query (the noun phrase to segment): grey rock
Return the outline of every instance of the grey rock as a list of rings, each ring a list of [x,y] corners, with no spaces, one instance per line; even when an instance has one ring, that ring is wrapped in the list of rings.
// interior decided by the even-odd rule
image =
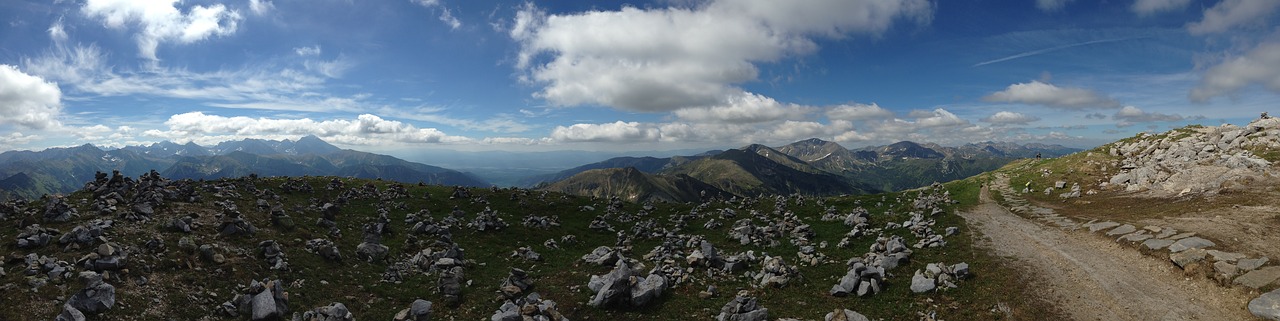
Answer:
[[[1240,285],[1256,289],[1262,288],[1275,281],[1280,278],[1280,266],[1272,266],[1251,271],[1234,279],[1234,283]]]
[[[655,274],[650,274],[631,288],[631,304],[635,306],[644,306],[660,296],[667,287],[667,281],[665,277]]]
[[[1142,243],[1142,247],[1152,250],[1158,250],[1165,249],[1174,243],[1174,240],[1154,238],[1146,240]]]
[[[1124,241],[1125,242],[1142,242],[1152,238],[1153,235],[1147,234],[1143,231],[1138,231],[1138,232],[1127,234],[1117,239],[1118,242]]]
[[[81,312],[69,304],[64,304],[62,312],[55,318],[55,321],[85,321],[86,319],[85,315]]]
[[[429,301],[418,299],[412,303],[409,309],[408,320],[417,321],[429,321],[431,318],[431,313],[432,303]]]
[[[1228,280],[1236,276],[1239,270],[1236,265],[1223,261],[1214,262],[1213,266],[1218,278],[1219,277],[1222,279]]]
[[[1168,247],[1171,252],[1179,252],[1194,248],[1204,249],[1205,248],[1215,246],[1214,242],[1198,237],[1189,237],[1178,240]]]
[[[1197,234],[1194,232],[1186,232],[1166,237],[1169,239],[1174,240],[1178,240],[1194,236]]]
[[[910,289],[915,293],[922,293],[934,290],[936,287],[935,280],[927,277],[922,273],[920,271],[916,271],[912,278]]]
[[[1206,258],[1207,254],[1205,250],[1195,248],[1184,251],[1170,254],[1171,261],[1181,268],[1185,268],[1190,264],[1204,260]]]
[[[1137,230],[1136,227],[1130,224],[1126,224],[1115,228],[1107,232],[1106,235],[1111,236],[1127,234],[1135,232]]]
[[[252,309],[251,320],[257,321],[274,319],[280,317],[280,312],[275,305],[275,301],[270,291],[264,291],[260,292],[252,297],[251,305]]]
[[[1275,321],[1280,321],[1280,289],[1278,289],[1264,294],[1250,301],[1248,305],[1248,310],[1254,315],[1260,318]]]
[[[68,300],[67,304],[83,313],[94,314],[101,313],[114,307],[115,301],[115,287],[104,282],[102,276],[95,272],[81,272],[79,276],[85,287],[76,293]]]
[[[870,321],[867,317],[856,312],[851,310],[845,309],[836,309],[835,311],[827,313],[824,318],[825,321]]]
[[[1269,258],[1264,256],[1259,258],[1253,259],[1242,259],[1237,262],[1237,267],[1243,271],[1250,271],[1258,268],[1268,262]]]
[[[365,242],[361,242],[357,247],[356,251],[357,257],[368,262],[378,261],[385,257],[389,249],[387,246],[381,244]]]
[[[1102,222],[1090,224],[1088,226],[1090,232],[1095,232],[1106,229],[1109,229],[1120,225],[1120,223],[1105,221],[1107,222]]]
[[[1243,254],[1213,250],[1208,250],[1207,252],[1215,261],[1226,262],[1234,262],[1247,257]]]
[[[756,298],[748,296],[743,290],[732,300],[722,307],[721,312],[716,317],[716,321],[764,321],[768,320],[768,316],[767,309],[758,306]]]

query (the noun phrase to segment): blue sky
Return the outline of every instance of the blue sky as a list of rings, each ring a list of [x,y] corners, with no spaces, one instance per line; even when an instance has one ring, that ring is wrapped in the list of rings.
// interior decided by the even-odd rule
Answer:
[[[1269,0],[1025,0],[898,0],[673,0],[652,2],[395,0],[381,1],[313,0],[156,1],[93,0],[87,1],[3,1],[0,9],[0,151],[93,143],[102,146],[147,144],[165,140],[206,144],[241,138],[292,139],[312,134],[344,147],[392,153],[418,149],[495,150],[663,150],[736,147],[751,143],[778,145],[815,136],[855,147],[909,140],[955,145],[983,141],[1046,142],[1086,148],[1144,131],[1161,131],[1187,124],[1242,124],[1280,102],[1280,31],[1276,23],[1280,2]]]

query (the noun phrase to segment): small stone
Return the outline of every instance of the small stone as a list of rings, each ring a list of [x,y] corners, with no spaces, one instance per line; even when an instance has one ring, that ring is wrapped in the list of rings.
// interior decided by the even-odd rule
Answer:
[[[1135,232],[1136,228],[1132,225],[1126,224],[1115,228],[1111,230],[1106,233],[1107,236],[1111,236],[1127,234]]]
[[[1166,239],[1152,238],[1154,239],[1149,239],[1143,242],[1142,245],[1144,247],[1151,250],[1159,250],[1164,249],[1173,244],[1174,241]]]
[[[1168,247],[1171,252],[1179,252],[1194,248],[1201,248],[1199,249],[1215,246],[1214,242],[1198,237],[1190,237],[1186,238],[1180,239]]]
[[[1273,266],[1251,271],[1235,279],[1233,283],[1256,289],[1262,288],[1275,281],[1280,278],[1280,266]]]
[[[1238,268],[1244,271],[1251,271],[1260,267],[1269,261],[1268,257],[1263,257],[1252,259],[1243,259],[1239,260],[1237,264]]]

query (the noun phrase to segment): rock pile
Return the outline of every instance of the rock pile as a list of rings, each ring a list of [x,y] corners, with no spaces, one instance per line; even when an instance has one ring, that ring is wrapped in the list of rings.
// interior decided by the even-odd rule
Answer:
[[[605,275],[592,275],[587,287],[596,293],[588,304],[594,307],[644,306],[660,296],[668,288],[667,280],[664,276],[657,274],[652,274],[642,277],[639,272],[644,268],[643,264],[627,259],[619,259],[616,263],[614,269]]]
[[[729,302],[722,307],[721,311],[716,317],[716,321],[764,321],[768,320],[768,309],[759,307],[757,303],[757,299],[745,291],[741,291]]]
[[[390,248],[380,243],[383,232],[381,224],[375,223],[365,223],[363,230],[364,230],[362,243],[358,244],[356,251],[357,258],[369,262],[381,261],[387,254]]]
[[[500,230],[508,226],[506,222],[498,216],[498,213],[487,207],[482,212],[478,213],[474,219],[467,223],[467,226],[478,231],[495,231]]]
[[[1123,157],[1118,166],[1122,171],[1109,178],[1109,185],[1120,187],[1127,191],[1149,190],[1169,194],[1203,193],[1208,194],[1217,193],[1228,182],[1262,178],[1272,173],[1270,163],[1250,152],[1253,148],[1280,149],[1280,118],[1263,118],[1255,120],[1243,128],[1228,124],[1216,127],[1180,129],[1159,135],[1144,134],[1137,139],[1127,142],[1117,142],[1108,152],[1113,156]]]
[[[918,293],[933,291],[940,288],[954,288],[958,287],[951,281],[963,279],[969,277],[969,267],[967,263],[960,263],[950,266],[939,263],[929,263],[923,272],[918,269],[912,277],[911,289],[913,292]]]
[[[303,312],[301,315],[295,314],[293,320],[298,321],[354,321],[355,317],[343,303],[334,302],[327,306],[319,307],[312,310]]]
[[[217,310],[222,314],[232,317],[237,317],[241,315],[249,315],[252,321],[281,319],[289,313],[288,294],[279,280],[266,280],[260,282],[254,279],[247,288],[242,288],[242,293],[235,296],[232,300],[222,303]]]
[[[774,287],[779,288],[784,287],[795,278],[799,277],[798,270],[794,267],[785,263],[782,257],[776,256],[766,256],[763,261],[760,272],[755,275],[755,279],[760,287]]]
[[[81,272],[79,276],[84,288],[77,292],[68,300],[64,309],[64,314],[74,315],[77,313],[65,310],[71,309],[76,310],[82,314],[95,315],[106,311],[115,306],[115,287],[105,282],[100,274],[93,272]],[[84,320],[82,315],[80,320]]]
[[[556,308],[556,304],[554,301],[541,299],[538,293],[532,293],[527,296],[510,300],[506,300],[494,313],[490,318],[491,321],[569,321]]]
[[[42,247],[48,244],[56,235],[61,234],[58,230],[50,228],[44,228],[35,223],[26,227],[18,236],[16,241],[18,249],[26,249]]]
[[[285,259],[285,254],[278,243],[273,240],[267,240],[259,243],[258,245],[261,250],[267,262],[272,270],[288,270],[288,264]]]
[[[843,297],[853,293],[859,296],[873,295],[881,291],[884,285],[885,269],[878,266],[868,266],[862,262],[858,261],[851,261],[849,265],[849,269],[846,274],[837,284],[833,286],[829,292],[832,296]]]
[[[319,238],[306,241],[305,246],[306,251],[316,254],[329,261],[341,261],[342,257],[336,245],[332,241],[325,239],[319,239]]]

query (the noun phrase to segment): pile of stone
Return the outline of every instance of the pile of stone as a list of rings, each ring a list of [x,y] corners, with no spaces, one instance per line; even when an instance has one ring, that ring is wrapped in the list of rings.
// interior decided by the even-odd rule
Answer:
[[[524,217],[522,220],[522,225],[526,227],[545,229],[549,229],[553,227],[559,227],[560,224],[558,216],[544,216],[530,215]]]
[[[342,257],[337,246],[332,241],[325,239],[318,238],[316,239],[308,240],[304,245],[306,251],[316,254],[329,261],[341,261]]]
[[[465,279],[464,270],[461,262],[447,258],[443,258],[436,263],[434,268],[440,270],[439,276],[437,284],[437,289],[444,299],[445,304],[449,306],[459,306],[462,294],[462,285]]]
[[[343,303],[334,302],[327,306],[317,307],[312,310],[303,312],[301,315],[295,313],[293,320],[298,321],[354,321],[355,317]]]
[[[294,192],[302,193],[306,194],[310,194],[314,192],[314,188],[310,184],[303,180],[298,178],[288,178],[285,182],[279,185],[279,189],[287,193]]]
[[[429,301],[418,299],[411,303],[410,307],[400,311],[393,317],[393,321],[431,321],[431,315],[432,303]]]
[[[78,262],[85,270],[89,270],[101,272],[119,270],[124,268],[128,259],[128,254],[117,246],[108,243],[104,243],[99,245],[95,251],[84,256]]]
[[[651,274],[641,277],[640,270],[644,269],[643,264],[626,258],[617,260],[613,270],[603,275],[592,275],[587,287],[595,293],[589,304],[594,307],[614,307],[627,306],[636,307],[645,306],[660,296],[668,287],[667,279],[663,275]]]
[[[232,300],[222,303],[217,310],[224,315],[237,318],[241,315],[249,315],[253,321],[279,319],[289,314],[288,293],[284,291],[283,283],[278,280],[265,280],[261,282],[254,280],[246,288],[242,288],[240,294],[235,295]]]
[[[110,220],[95,219],[91,221],[75,227],[69,232],[61,236],[58,242],[61,244],[70,244],[71,246],[86,245],[90,245],[104,235],[105,230],[111,227],[114,221]],[[66,248],[71,250],[71,247]]]
[[[267,240],[259,243],[258,245],[262,252],[264,257],[272,270],[288,270],[288,264],[285,259],[285,254],[278,243],[273,240]]]
[[[722,307],[721,311],[716,317],[716,321],[764,321],[768,320],[768,309],[758,306],[756,298],[752,296],[746,291],[740,291],[736,297]]]
[[[467,226],[478,231],[494,231],[501,230],[509,225],[497,215],[499,214],[487,207],[482,212],[478,213],[476,217],[467,223]]]
[[[768,247],[780,246],[780,242],[775,239],[777,232],[776,228],[769,225],[757,226],[753,225],[750,218],[746,218],[736,221],[731,228],[730,233],[730,237],[738,240],[741,245],[752,245]]]
[[[754,277],[760,287],[775,287],[779,288],[784,287],[794,279],[799,278],[798,270],[794,267],[785,263],[782,257],[778,256],[766,256],[761,265],[761,270]]]
[[[184,233],[192,233],[194,229],[198,227],[199,223],[194,220],[196,214],[189,214],[189,215],[178,217],[173,219],[169,225],[173,230]]]
[[[531,289],[533,285],[526,271],[516,268],[512,268],[507,276],[499,287],[499,293],[501,293],[505,299],[510,300],[520,297],[529,290]]]
[[[1122,169],[1106,183],[1131,191],[1149,190],[1166,194],[1180,194],[1195,193],[1213,194],[1219,192],[1226,183],[1260,178],[1272,174],[1271,163],[1253,154],[1250,150],[1258,148],[1280,149],[1280,118],[1260,118],[1242,128],[1228,123],[1221,126],[1177,130],[1161,135],[1144,134],[1136,140],[1115,143],[1108,153],[1124,158],[1115,166]]]
[[[506,301],[495,311],[489,320],[496,321],[569,321],[556,308],[556,302],[549,300],[545,300],[540,297],[538,293],[532,293],[527,296]]]
[[[225,236],[252,235],[256,233],[256,229],[253,225],[243,218],[241,213],[237,209],[235,203],[229,202],[222,202],[223,210],[219,226],[217,228],[219,234]]]
[[[24,275],[28,275],[28,284],[34,289],[40,288],[49,282],[60,283],[75,276],[75,267],[71,264],[65,261],[59,260],[55,257],[40,256],[35,253],[30,253],[23,258],[25,265]]]
[[[859,296],[874,295],[881,291],[884,285],[885,269],[882,267],[874,265],[868,265],[856,259],[849,261],[849,269],[839,282],[833,286],[829,292],[832,296],[843,297],[853,293]]]
[[[364,231],[362,243],[358,244],[356,251],[357,258],[369,262],[381,261],[387,254],[390,248],[381,244],[382,232],[381,225],[376,223],[366,223],[363,228]]]
[[[46,204],[43,214],[43,219],[47,222],[65,222],[79,216],[75,208],[66,203],[63,197],[57,196],[50,196]]]
[[[615,231],[614,229],[607,221],[603,216],[597,216],[589,223],[588,228],[595,230],[600,230]]]
[[[269,213],[272,224],[279,228],[288,230],[295,227],[295,223],[291,217],[285,213],[284,209],[282,204],[277,204],[270,207]]]
[[[824,321],[869,321],[870,319],[863,315],[854,311],[847,309],[836,309],[832,312],[827,313],[824,317]]]
[[[800,247],[797,253],[799,264],[806,266],[816,266],[825,263],[828,259],[826,255],[817,251],[814,245],[806,245]]]
[[[23,231],[16,238],[17,247],[21,249],[26,249],[42,247],[48,244],[56,235],[61,234],[58,230],[50,228],[44,228],[36,224],[32,224],[23,229]]]
[[[530,261],[541,261],[542,257],[536,252],[532,250],[532,248],[526,246],[522,246],[514,250],[510,257],[512,257]]]
[[[106,311],[114,307],[116,298],[115,295],[115,287],[105,282],[103,278],[100,274],[93,272],[82,272],[78,275],[84,287],[69,298],[65,304],[62,313],[57,317],[64,320],[85,320],[85,315],[95,315]]]
[[[604,266],[614,265],[621,258],[621,254],[613,248],[606,246],[601,246],[596,248],[591,252],[582,256],[581,260],[595,265]]]
[[[947,265],[939,263],[931,263],[926,266],[925,271],[917,270],[912,278],[911,290],[916,293],[922,293],[942,289],[955,288],[957,287],[953,280],[961,280],[969,277],[969,267],[967,263],[960,263],[953,265]]]

